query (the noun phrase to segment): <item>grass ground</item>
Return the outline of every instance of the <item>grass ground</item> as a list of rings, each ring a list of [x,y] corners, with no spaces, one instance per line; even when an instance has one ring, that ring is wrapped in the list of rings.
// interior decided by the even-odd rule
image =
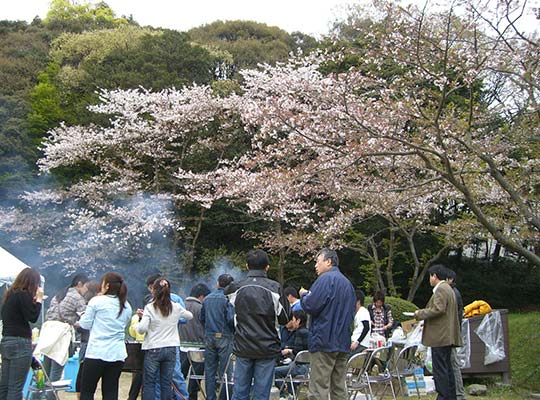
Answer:
[[[530,393],[540,393],[540,312],[529,312],[527,313],[510,313],[508,317],[510,340],[510,355],[512,382],[512,386],[499,386],[495,380],[468,380],[464,382],[466,386],[472,383],[480,383],[488,385],[488,395],[475,397],[473,399],[508,400],[521,400],[530,398]],[[119,400],[127,399],[132,374],[123,373],[120,380],[120,387]],[[60,400],[75,400],[76,396],[72,393],[60,393]],[[422,396],[422,400],[435,400],[436,394]],[[96,399],[102,398],[97,390]],[[385,396],[385,400],[392,396]]]

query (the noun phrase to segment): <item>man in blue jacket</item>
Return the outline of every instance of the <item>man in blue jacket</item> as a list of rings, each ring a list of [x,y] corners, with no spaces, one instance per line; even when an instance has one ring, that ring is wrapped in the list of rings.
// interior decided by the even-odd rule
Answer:
[[[309,350],[311,354],[311,372],[308,395],[308,399],[313,400],[327,399],[338,400],[349,400],[345,379],[347,362],[350,348],[351,328],[355,313],[356,296],[351,282],[340,272],[338,256],[335,251],[325,248],[318,253],[315,269],[318,277],[309,291],[300,288],[301,302],[303,310],[312,317],[310,328],[310,337]]]
[[[218,277],[217,284],[217,289],[206,297],[203,302],[199,317],[201,322],[204,327],[205,346],[205,372],[206,376],[205,383],[207,400],[215,400],[217,387],[216,376],[223,377],[232,349],[234,330],[234,307],[228,300],[224,293],[224,289],[234,280],[232,276],[228,274],[223,274]],[[226,391],[223,387],[220,394],[220,400],[226,399]]]

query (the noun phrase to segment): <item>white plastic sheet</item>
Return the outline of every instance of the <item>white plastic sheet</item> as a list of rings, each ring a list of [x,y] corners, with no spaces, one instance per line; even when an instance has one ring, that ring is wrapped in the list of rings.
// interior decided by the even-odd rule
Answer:
[[[461,334],[463,346],[462,347],[458,347],[456,352],[457,356],[458,363],[461,369],[470,368],[471,365],[470,362],[471,347],[470,342],[470,327],[468,319],[463,319],[461,326]]]
[[[501,317],[499,311],[494,311],[485,315],[480,325],[476,328],[475,332],[484,343],[486,348],[485,349],[484,365],[488,365],[503,360],[505,357],[504,342],[504,336]]]

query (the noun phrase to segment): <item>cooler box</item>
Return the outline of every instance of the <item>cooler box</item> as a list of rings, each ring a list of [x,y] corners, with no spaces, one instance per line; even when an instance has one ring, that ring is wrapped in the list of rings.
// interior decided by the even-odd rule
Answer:
[[[75,388],[76,380],[79,368],[79,361],[78,352],[77,352],[70,358],[69,358],[64,367],[63,376],[63,380],[71,380],[71,388],[66,391],[70,392],[75,392]]]

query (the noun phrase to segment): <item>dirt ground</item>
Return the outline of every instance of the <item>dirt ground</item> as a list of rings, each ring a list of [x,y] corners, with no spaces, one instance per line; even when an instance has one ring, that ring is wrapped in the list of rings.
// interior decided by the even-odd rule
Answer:
[[[131,384],[131,373],[123,372],[120,378],[119,393],[119,400],[127,400],[130,386]],[[76,393],[68,392],[59,392],[59,396],[60,400],[76,400],[77,398]],[[96,391],[95,400],[100,400],[102,399],[100,387],[98,384],[98,390]],[[139,400],[143,397],[139,396]]]
[[[127,372],[123,372],[120,378],[119,387],[119,400],[127,400],[130,387],[132,374]],[[76,393],[68,392],[59,392],[59,396],[60,400],[76,400],[77,398]],[[101,392],[99,384],[94,399],[97,400],[102,400]],[[199,399],[204,399],[201,393],[199,393]],[[139,395],[138,400],[143,398]]]

